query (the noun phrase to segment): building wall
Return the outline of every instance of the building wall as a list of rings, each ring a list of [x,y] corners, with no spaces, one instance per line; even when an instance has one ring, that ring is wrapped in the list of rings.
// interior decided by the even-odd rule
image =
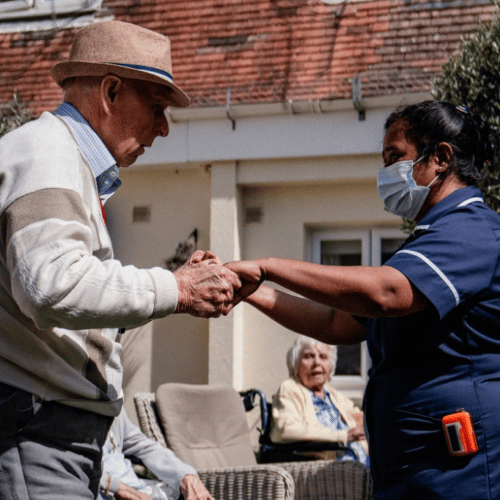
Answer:
[[[185,240],[194,228],[198,229],[199,248],[209,248],[210,171],[200,166],[189,168],[158,170],[142,166],[120,171],[122,186],[106,205],[108,223],[117,258],[125,264],[131,264],[141,267],[164,266],[164,260],[172,256],[178,243]],[[163,382],[183,382],[201,384],[208,383],[208,320],[184,315],[173,315],[127,332],[122,336],[124,373],[124,384],[127,412],[135,419],[135,412],[132,399],[134,392],[152,391]],[[139,223],[132,221],[134,207],[150,207],[150,221]]]
[[[365,121],[360,121],[350,102],[328,113],[249,116],[239,118],[234,131],[226,117],[188,115],[171,117],[171,132],[168,138],[157,140],[151,150],[139,160],[137,165],[120,173],[124,185],[107,204],[110,231],[118,260],[142,267],[161,266],[172,255],[178,242],[183,241],[196,226],[199,232],[199,248],[213,250],[224,261],[272,256],[302,260],[309,259],[309,236],[314,229],[383,228],[399,228],[402,221],[384,210],[376,189],[376,172],[380,165],[384,119],[400,102],[388,102],[368,111]],[[263,390],[269,399],[286,375],[285,354],[294,337],[292,333],[277,325],[244,303],[226,317],[207,320],[183,315],[167,317],[123,336],[127,408],[134,416],[132,396],[137,391],[151,391],[164,382],[183,382],[197,384],[229,383],[239,390],[255,387]],[[150,207],[150,223],[132,223],[133,207]],[[422,96],[413,96],[413,101],[422,100]]]

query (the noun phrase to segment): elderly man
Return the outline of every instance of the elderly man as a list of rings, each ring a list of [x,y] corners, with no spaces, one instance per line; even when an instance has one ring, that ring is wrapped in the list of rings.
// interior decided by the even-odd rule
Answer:
[[[118,168],[129,167],[158,136],[168,135],[168,125],[164,112],[167,105],[188,106],[188,98],[173,82],[168,38],[125,22],[111,21],[92,24],[77,33],[68,61],[56,64],[51,71],[55,80],[64,90],[64,103],[53,113],[47,112],[0,139],[0,497],[5,500],[49,499],[79,500],[96,498],[101,474],[102,447],[114,417],[119,414],[122,404],[122,374],[117,333],[175,312],[213,318],[225,313],[240,280],[211,253],[197,252],[188,263],[174,273],[162,268],[140,269],[115,261],[102,206],[119,185]]]

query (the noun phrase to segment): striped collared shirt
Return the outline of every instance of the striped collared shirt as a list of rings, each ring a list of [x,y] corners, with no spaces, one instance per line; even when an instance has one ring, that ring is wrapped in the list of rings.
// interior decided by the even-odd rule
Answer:
[[[67,102],[63,102],[53,113],[63,119],[70,129],[79,145],[95,177],[100,197],[103,204],[111,196],[112,196],[121,184],[121,182],[118,177],[119,171],[115,160],[103,142],[76,108]]]

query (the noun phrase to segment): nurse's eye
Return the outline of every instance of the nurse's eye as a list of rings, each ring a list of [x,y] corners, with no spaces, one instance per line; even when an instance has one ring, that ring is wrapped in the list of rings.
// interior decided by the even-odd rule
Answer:
[[[393,153],[391,153],[385,158],[384,163],[384,167],[386,167],[390,166],[395,163],[399,161],[402,156],[401,154]]]

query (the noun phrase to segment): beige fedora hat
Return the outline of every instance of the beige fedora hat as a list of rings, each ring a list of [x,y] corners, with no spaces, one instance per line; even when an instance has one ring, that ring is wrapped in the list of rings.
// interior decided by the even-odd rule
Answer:
[[[67,78],[78,76],[103,76],[110,73],[127,78],[136,79],[159,83],[171,89],[171,97],[174,105],[178,107],[189,107],[189,98],[182,90],[173,83],[170,42],[167,37],[155,32],[130,23],[113,20],[94,23],[78,31],[73,42],[68,61],[58,63],[51,68],[51,75],[60,87]]]

